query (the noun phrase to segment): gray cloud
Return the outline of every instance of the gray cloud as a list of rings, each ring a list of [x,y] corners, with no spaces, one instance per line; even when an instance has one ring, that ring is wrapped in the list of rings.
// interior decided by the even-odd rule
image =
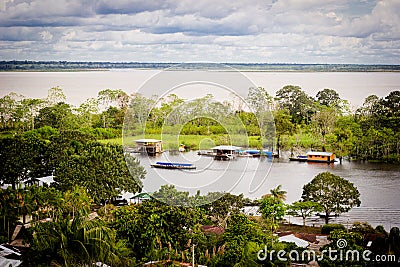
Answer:
[[[164,1],[116,0],[83,1],[77,0],[33,0],[29,1],[17,0],[4,0],[0,5],[0,58],[4,60],[19,59],[48,60],[164,61],[282,62],[327,63],[398,63],[400,32],[400,2],[395,0],[376,1],[368,0],[289,0],[267,1],[259,0],[241,1],[189,0],[185,1],[171,0]]]

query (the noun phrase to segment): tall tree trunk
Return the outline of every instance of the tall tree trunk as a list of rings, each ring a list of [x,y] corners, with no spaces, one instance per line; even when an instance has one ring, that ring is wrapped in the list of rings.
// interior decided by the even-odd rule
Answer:
[[[331,214],[326,212],[325,215],[325,224],[328,224],[329,222],[329,215]]]

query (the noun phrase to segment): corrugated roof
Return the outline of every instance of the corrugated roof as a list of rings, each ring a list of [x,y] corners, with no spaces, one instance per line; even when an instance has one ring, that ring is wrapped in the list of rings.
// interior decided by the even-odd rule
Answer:
[[[278,238],[279,241],[281,242],[285,242],[294,243],[299,247],[301,247],[306,248],[309,244],[308,242],[302,239],[297,237],[292,234],[284,236]]]
[[[223,145],[219,145],[221,146],[217,146],[210,149],[215,150],[237,150],[241,148],[242,147],[233,146]]]
[[[163,140],[151,139],[139,139],[134,141],[137,143],[149,143],[156,142],[160,142]]]
[[[331,156],[334,154],[331,152],[324,152],[310,151],[312,152],[308,152],[307,155],[316,155],[327,156]]]

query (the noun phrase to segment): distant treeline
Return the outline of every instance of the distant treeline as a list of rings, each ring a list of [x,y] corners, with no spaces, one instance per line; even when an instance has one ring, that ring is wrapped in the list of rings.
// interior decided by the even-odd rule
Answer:
[[[246,71],[295,71],[340,72],[347,72],[360,71],[365,72],[394,71],[400,71],[400,65],[375,65],[353,64],[292,64],[276,63],[272,64],[268,63],[223,63],[219,64],[211,63],[171,63],[119,62],[80,62],[58,61],[26,61],[0,61],[0,71],[50,71],[83,70],[114,69],[164,69],[169,68],[181,70],[188,69],[220,69],[229,70],[229,67],[235,69]]]

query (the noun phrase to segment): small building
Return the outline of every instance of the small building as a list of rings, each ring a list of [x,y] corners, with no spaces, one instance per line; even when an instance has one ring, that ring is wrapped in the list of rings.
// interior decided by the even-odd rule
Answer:
[[[136,145],[136,152],[142,153],[146,153],[152,155],[159,153],[162,153],[162,140],[152,139],[140,139],[134,141]]]
[[[1,244],[3,245],[0,245],[0,266],[15,267],[20,266],[22,263],[22,252],[17,249],[11,246],[5,244]]]
[[[312,151],[307,153],[307,162],[316,162],[333,163],[335,160],[335,154],[331,152],[322,152]]]
[[[309,242],[301,238],[297,237],[293,234],[288,234],[290,235],[285,235],[278,238],[278,241],[281,242],[295,243],[297,247],[307,248],[309,246]]]
[[[130,198],[131,199],[131,203],[138,204],[139,204],[146,200],[150,200],[151,198],[151,197],[148,193],[142,192],[143,193],[139,193]]]
[[[217,146],[212,148],[214,155],[215,153],[214,159],[219,160],[229,160],[234,159],[237,153],[238,150],[239,152],[240,147],[234,146],[224,145],[220,145],[222,146]]]

